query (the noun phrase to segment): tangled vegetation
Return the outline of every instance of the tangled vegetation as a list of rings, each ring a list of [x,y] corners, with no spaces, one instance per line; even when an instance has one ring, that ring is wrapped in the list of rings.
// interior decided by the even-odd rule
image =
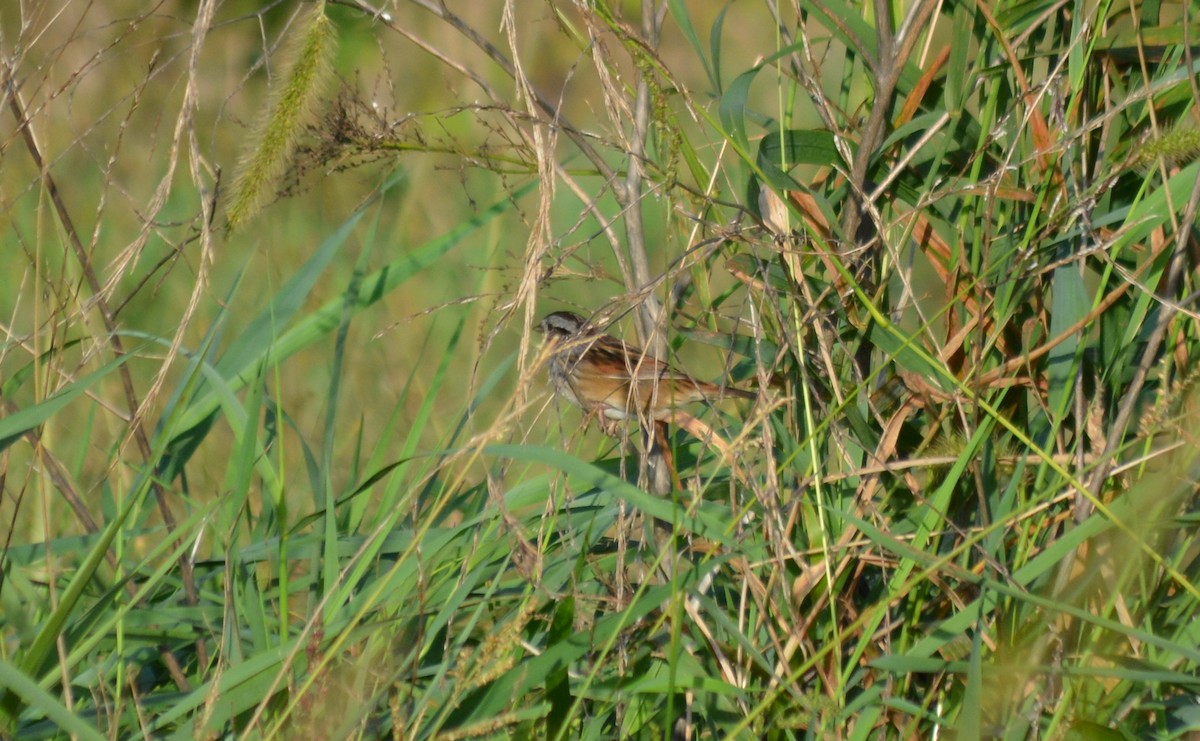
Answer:
[[[1176,738],[1200,731],[1200,559],[1192,536],[1200,462],[1195,436],[1200,179],[1200,29],[1188,4],[954,0],[685,3],[482,3],[213,0],[73,2],[0,8],[0,197],[10,270],[0,298],[0,523],[0,736],[16,738]],[[570,309],[700,377],[757,389],[756,400],[690,406],[669,428],[671,482],[649,478],[636,423],[610,436],[549,393],[536,323],[552,309]]]

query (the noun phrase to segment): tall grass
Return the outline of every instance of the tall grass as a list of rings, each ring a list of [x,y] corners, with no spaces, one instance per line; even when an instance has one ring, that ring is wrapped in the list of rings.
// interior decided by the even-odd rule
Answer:
[[[213,2],[152,10],[94,5],[73,24],[31,8],[6,9],[5,55],[3,192],[15,274],[3,298],[0,518],[7,524],[0,587],[0,733],[11,737],[584,738],[1175,738],[1199,730],[1195,480],[1195,212],[1200,202],[1191,10],[1169,5],[914,3],[907,6],[817,0],[705,9],[683,3],[524,5],[463,13],[426,1],[379,8],[347,2],[260,8]],[[690,408],[669,435],[677,486],[642,477],[637,429],[608,439],[547,394],[534,326],[541,314],[567,306],[696,373],[759,389],[757,401]],[[87,122],[65,139],[53,129],[63,89]],[[218,46],[247,52],[231,76],[205,67]],[[451,81],[426,102],[403,79]],[[129,78],[94,66],[147,56]],[[342,76],[338,92],[319,84],[328,64]],[[132,136],[149,118],[165,138]],[[231,196],[222,173],[244,162]]]

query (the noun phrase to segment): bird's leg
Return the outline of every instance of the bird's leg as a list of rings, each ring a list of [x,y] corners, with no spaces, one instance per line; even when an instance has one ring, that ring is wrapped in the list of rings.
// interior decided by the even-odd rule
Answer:
[[[609,437],[617,438],[621,436],[620,420],[615,420],[606,416],[603,405],[590,407],[585,410],[585,416],[583,426],[585,428],[590,425],[592,418],[596,420],[599,428],[603,434]]]
[[[620,436],[622,428],[621,421],[609,418],[601,412],[598,416],[600,429],[606,434],[611,437],[616,437]]]

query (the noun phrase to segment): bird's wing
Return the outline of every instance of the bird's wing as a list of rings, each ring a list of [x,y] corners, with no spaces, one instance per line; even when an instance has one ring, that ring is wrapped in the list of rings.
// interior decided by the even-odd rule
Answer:
[[[624,380],[647,381],[660,381],[666,379],[683,379],[692,380],[688,375],[673,368],[664,361],[646,354],[642,349],[607,336],[601,338],[590,348],[590,352],[597,354],[609,362],[602,364],[612,371],[597,373],[603,377]]]

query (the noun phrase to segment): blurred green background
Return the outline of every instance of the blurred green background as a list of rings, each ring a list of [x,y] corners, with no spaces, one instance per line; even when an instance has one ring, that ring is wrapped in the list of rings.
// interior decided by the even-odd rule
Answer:
[[[108,298],[120,329],[170,339],[184,315],[200,271],[201,250],[195,239],[200,200],[216,198],[218,227],[240,158],[247,157],[257,122],[267,114],[268,88],[285,70],[281,50],[306,3],[221,2],[200,49],[194,124],[177,140],[198,2],[106,2],[0,7],[3,47],[18,55],[13,74],[42,152],[101,281],[117,279]],[[513,97],[512,79],[446,23],[413,4],[389,9],[399,33],[349,7],[328,6],[336,31],[335,78],[327,83],[301,146],[317,141],[339,103],[369,107],[411,141],[410,149],[324,162],[298,155],[299,167],[250,224],[215,239],[206,283],[185,332],[184,350],[196,350],[220,312],[229,312],[224,337],[236,335],[319,244],[389,177],[400,181],[370,214],[312,293],[310,309],[341,294],[351,277],[365,229],[377,243],[364,266],[367,272],[438,236],[537,177],[530,151],[503,114],[469,106],[486,100],[477,84],[404,37],[409,34]],[[530,224],[539,208],[536,193],[526,193],[507,211],[351,324],[340,426],[357,432],[339,436],[337,445],[356,446],[358,429],[369,439],[399,405],[401,420],[415,415],[456,327],[464,328],[424,439],[431,447],[457,423],[463,404],[490,369],[512,361],[523,327],[497,309],[510,303],[525,265]],[[5,120],[2,192],[8,270],[0,305],[7,337],[0,375],[10,378],[39,354],[78,340],[65,367],[80,375],[106,360],[104,335],[80,268],[9,115]],[[517,52],[531,81],[582,129],[611,133],[602,90],[579,24],[568,5],[517,4]],[[610,251],[576,195],[560,186],[550,214],[555,245],[540,267],[555,274],[538,293],[537,316],[566,306],[588,314],[624,291]],[[125,437],[118,378],[110,377],[93,392],[113,404],[106,414],[85,400],[76,402],[88,434],[81,437],[76,415],[57,416],[43,429],[44,440],[64,458],[79,461],[88,489],[108,477],[108,451]],[[301,431],[315,432],[324,421],[332,336],[288,362],[270,388]],[[748,4],[734,8],[735,22],[727,22],[724,64],[738,70],[752,65],[760,45],[749,29],[769,27],[763,7]],[[662,271],[685,250],[679,219],[654,198],[644,201],[654,271]],[[230,436],[211,435],[187,469],[193,497],[219,497]],[[494,34],[491,41],[512,58],[502,26],[502,4],[465,2],[449,5],[473,29]],[[0,520],[18,523],[25,539],[38,540],[44,517],[59,521],[61,501],[49,498],[51,513],[0,501]],[[687,346],[683,360],[701,376],[720,373],[723,355],[711,348]],[[51,393],[65,377],[23,386],[11,401],[23,407]],[[470,424],[483,430],[506,402],[507,393],[489,393]],[[662,39],[662,59],[680,61],[690,52],[677,31]],[[154,361],[129,363],[138,389],[148,389],[160,365]],[[682,63],[671,66],[689,87],[705,88],[703,69]],[[695,8],[697,26],[710,27],[720,6]],[[481,154],[508,155],[509,171],[498,173]],[[586,175],[577,181],[589,197],[602,191],[603,183]],[[732,165],[727,190],[744,189],[744,172]],[[525,420],[541,438],[552,412]],[[152,423],[165,398],[159,393],[144,418]],[[71,295],[46,294],[46,285],[75,287]],[[181,369],[178,361],[166,377],[168,390]],[[565,167],[585,162],[567,154]],[[163,207],[146,220],[159,197]],[[190,168],[203,173],[199,188]],[[679,122],[697,133],[696,121]],[[162,347],[144,351],[161,358]],[[565,423],[578,424],[572,409]]]

